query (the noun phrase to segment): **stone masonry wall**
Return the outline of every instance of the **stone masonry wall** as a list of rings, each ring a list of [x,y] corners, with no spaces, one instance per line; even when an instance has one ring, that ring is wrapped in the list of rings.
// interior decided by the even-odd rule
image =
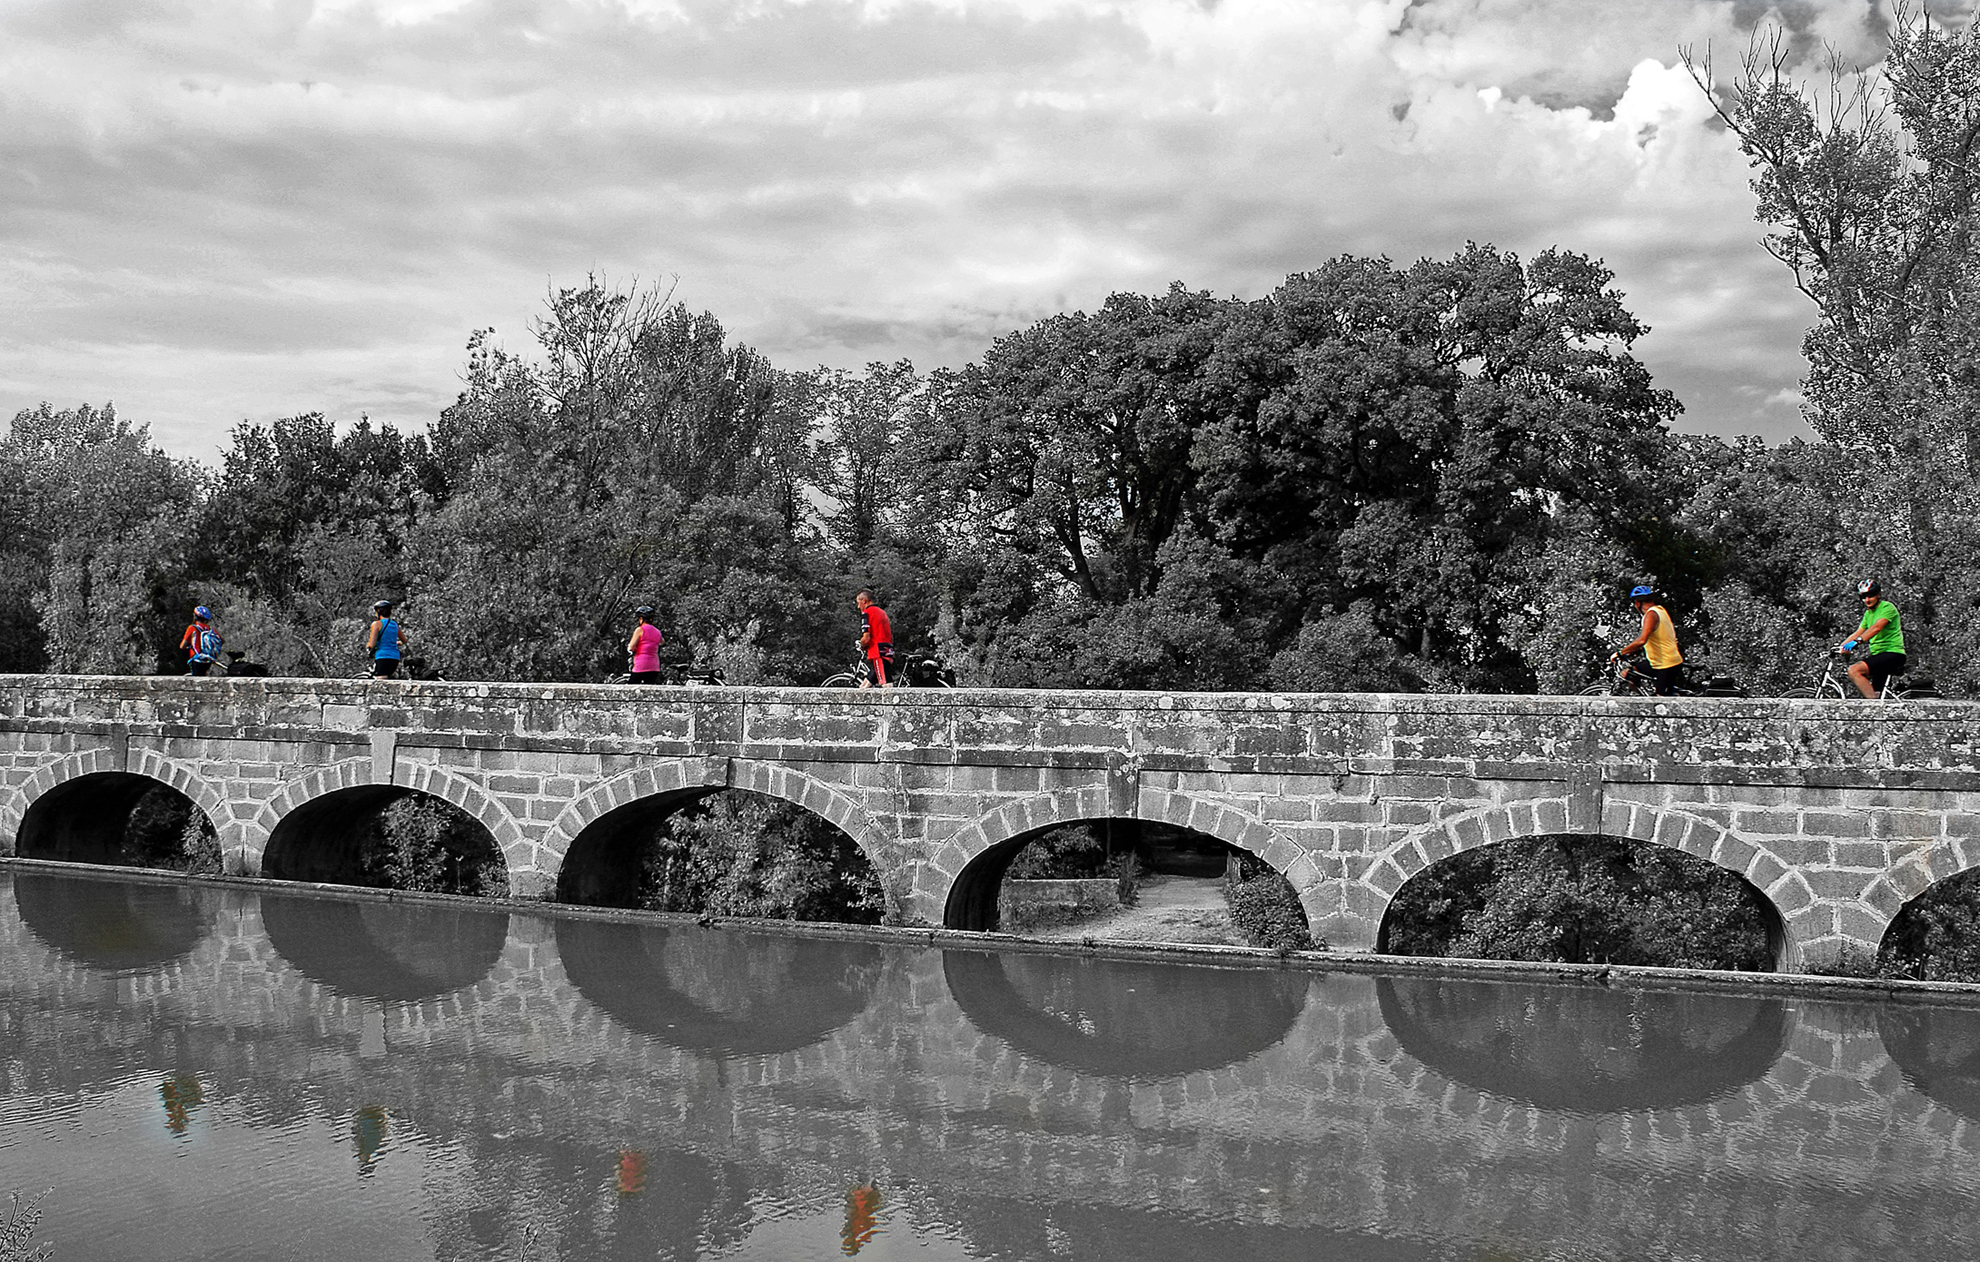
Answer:
[[[1449,696],[1067,693],[986,690],[861,692],[808,689],[634,689],[599,686],[0,676],[0,852],[9,851],[33,803],[57,784],[105,770],[146,775],[181,789],[212,818],[235,868],[254,872],[284,816],[323,794],[384,783],[440,795],[482,820],[505,855],[516,894],[548,890],[574,840],[599,817],[631,802],[736,787],[795,802],[845,830],[874,862],[896,922],[947,923],[958,886],[997,877],[1013,842],[1042,827],[1082,820],[1134,817],[1193,829],[1254,852],[1292,879],[1315,929],[1339,949],[1373,948],[1388,901],[1409,877],[1460,850],[1518,837],[1596,832],[1676,847],[1737,871],[1767,895],[1782,919],[1784,965],[1830,957],[1847,944],[1872,952],[1903,902],[1980,859],[1980,706],[1958,702],[1867,703]]]

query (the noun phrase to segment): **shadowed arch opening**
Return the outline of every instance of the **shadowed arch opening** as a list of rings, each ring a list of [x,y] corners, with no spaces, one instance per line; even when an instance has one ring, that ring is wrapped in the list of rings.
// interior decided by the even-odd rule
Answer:
[[[218,872],[220,853],[214,823],[186,794],[165,782],[143,774],[123,772],[95,772],[64,781],[39,796],[27,810],[17,834],[17,852],[24,857],[72,862],[111,864],[182,871]]]
[[[1877,953],[1876,972],[1885,976],[1943,982],[1980,982],[1980,869],[1968,869],[1935,882],[1917,896],[1906,902],[1887,928]]]
[[[627,1029],[680,1049],[728,1055],[777,1054],[811,1046],[861,1014],[870,1002],[884,962],[879,947],[871,943],[752,934],[695,927],[643,925],[587,920],[558,920],[554,932],[565,973],[584,996]]]
[[[851,923],[878,923],[884,907],[878,875],[856,841],[837,826],[797,804],[746,790],[703,787],[641,797],[593,819],[573,840],[558,874],[557,901],[585,905],[736,916]]]
[[[1384,1021],[1406,1053],[1444,1077],[1498,1097],[1546,1109],[1592,1114],[1684,1107],[1727,1095],[1766,1075],[1783,1054],[1792,1019],[1781,1000],[1708,993],[1407,977],[1379,979],[1376,989]]]
[[[508,912],[433,903],[411,903],[303,895],[264,894],[259,901],[264,929],[274,949],[300,973],[340,993],[381,1002],[416,1002],[479,984],[495,966],[507,941]]]
[[[1209,834],[1157,821],[1096,817],[1060,822],[1023,832],[984,850],[959,873],[950,890],[944,918],[948,928],[1078,937],[1091,933],[1302,950],[1314,944],[1303,909],[1286,878],[1255,855]]]
[[[1400,955],[1774,971],[1788,946],[1785,925],[1771,901],[1740,874],[1674,848],[1609,836],[1555,835],[1511,840],[1464,851],[1429,866],[1404,884],[1387,906],[1378,934],[1377,951]]]
[[[507,895],[507,868],[493,835],[479,820],[440,797],[395,785],[364,785],[334,791],[307,801],[285,815],[273,830],[262,860],[262,875],[273,879],[482,896]]]
[[[62,873],[21,871],[14,875],[13,888],[20,917],[34,936],[62,956],[93,969],[120,974],[153,971],[191,953],[209,932],[214,914],[209,894],[182,884],[110,879]]]
[[[1280,1042],[1304,1009],[1311,981],[1306,975],[1274,969],[1226,969],[1046,954],[949,950],[942,962],[950,993],[977,1029],[1052,1065],[1124,1079],[1170,1078],[1239,1063]]]

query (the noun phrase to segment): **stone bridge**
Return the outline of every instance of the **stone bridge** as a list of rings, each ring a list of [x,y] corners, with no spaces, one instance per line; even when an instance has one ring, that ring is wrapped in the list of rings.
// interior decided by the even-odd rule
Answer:
[[[1673,847],[1733,870],[1761,891],[1777,914],[1780,964],[1794,969],[1850,946],[1873,952],[1905,901],[1980,860],[1980,706],[1956,702],[1873,704],[1771,700],[1650,700],[1483,696],[1064,693],[971,690],[879,693],[765,688],[639,690],[606,686],[0,676],[0,853],[87,860],[111,858],[109,837],[145,786],[162,782],[184,793],[212,820],[234,872],[330,880],[358,817],[413,791],[445,798],[486,825],[518,896],[589,890],[620,880],[633,841],[667,811],[721,789],[743,789],[796,804],[841,828],[873,862],[892,922],[992,929],[1002,872],[1023,843],[1055,825],[1122,820],[1186,830],[1256,854],[1291,880],[1314,928],[1340,950],[1376,948],[1389,899],[1418,871],[1465,849],[1521,837],[1592,833]]]
[[[1969,1193],[1980,1146],[1980,1010],[1575,986],[1528,986],[1509,1023],[1503,984],[1166,965],[754,935],[467,908],[95,879],[23,868],[0,875],[0,1114],[25,1119],[56,1100],[105,1101],[147,1066],[161,1123],[203,1102],[265,1127],[389,1114],[398,1140],[464,1152],[471,1196],[439,1186],[436,1199],[495,1205],[502,1230],[481,1252],[514,1254],[515,1214],[549,1201],[595,1216],[599,1182],[619,1151],[641,1149],[667,1174],[666,1197],[706,1227],[720,1185],[829,1197],[870,1174],[896,1195],[933,1199],[983,1256],[1061,1256],[1015,1234],[1046,1216],[1084,1257],[1144,1214],[1160,1220],[1149,1257],[1261,1257],[1722,1257],[1733,1228],[1762,1233],[1781,1257],[1966,1257],[1980,1220]],[[1356,1233],[1401,1221],[1425,1236],[1420,1252]],[[1266,1224],[1283,1237],[1233,1237]]]

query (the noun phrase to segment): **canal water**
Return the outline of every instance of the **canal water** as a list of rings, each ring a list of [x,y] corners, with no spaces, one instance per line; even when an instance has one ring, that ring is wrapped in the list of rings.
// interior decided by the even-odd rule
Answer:
[[[0,1191],[47,1192],[39,1231],[57,1259],[774,1259],[1388,1260],[1973,1258],[1980,1232],[1980,1009],[1203,967],[903,946],[63,875],[0,870]]]

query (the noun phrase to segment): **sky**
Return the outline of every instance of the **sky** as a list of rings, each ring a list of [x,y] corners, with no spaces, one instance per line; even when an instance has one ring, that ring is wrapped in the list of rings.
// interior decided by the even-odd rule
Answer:
[[[1711,47],[1726,66],[1761,22],[1785,22],[1801,48],[1877,57],[1873,0],[1310,0],[0,0],[0,410],[110,402],[173,453],[215,459],[235,423],[305,413],[423,427],[458,394],[473,330],[522,352],[548,292],[586,280],[664,286],[787,369],[910,359],[921,369],[971,362],[997,337],[1057,311],[1096,309],[1112,291],[1159,292],[1172,282],[1249,299],[1344,252],[1414,261],[1485,241],[1528,257],[1552,245],[1604,258],[1649,333],[1636,350],[1687,408],[1679,428],[1780,439],[1799,432],[1800,338],[1814,311],[1760,245],[1746,163],[1679,61],[1680,46]]]

